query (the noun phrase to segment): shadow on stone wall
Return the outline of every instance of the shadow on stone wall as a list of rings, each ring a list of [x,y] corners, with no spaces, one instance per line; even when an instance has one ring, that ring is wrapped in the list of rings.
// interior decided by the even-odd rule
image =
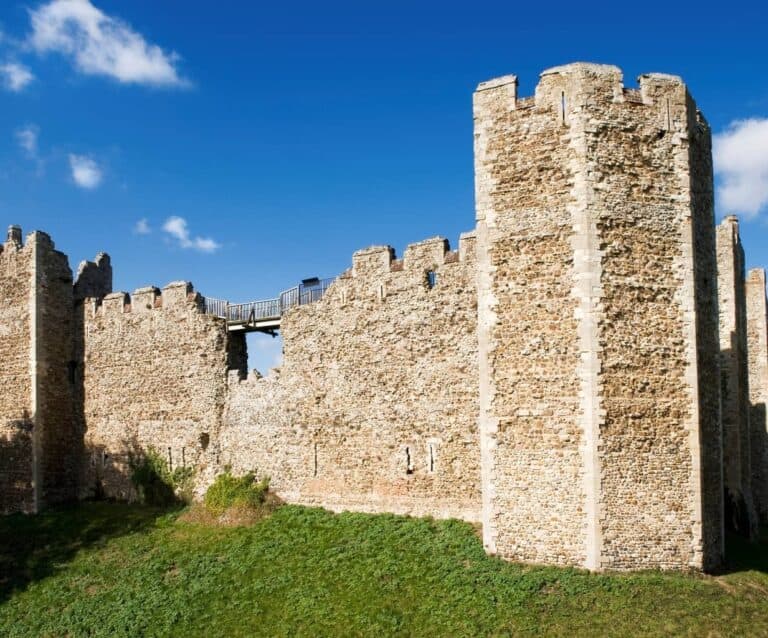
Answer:
[[[32,424],[26,415],[22,419],[9,423],[10,436],[0,438],[0,514],[19,511],[32,511],[33,507],[32,468]]]
[[[86,470],[84,480],[84,487],[82,497],[97,500],[112,500],[133,503],[139,497],[131,480],[132,468],[137,461],[144,455],[144,451],[135,438],[126,438],[121,441],[119,450],[109,449],[102,445],[86,445],[84,450]]]
[[[730,332],[730,348],[720,350],[720,377],[721,417],[723,456],[722,478],[723,484],[724,524],[726,532],[757,539],[758,528],[752,491],[752,474],[748,465],[751,459],[749,418],[749,395],[745,353],[743,346],[739,344],[737,332]]]
[[[768,526],[768,476],[766,470],[768,470],[768,437],[766,417],[766,404],[759,403],[750,405],[750,440],[752,448],[751,455],[753,466],[752,470],[753,478],[753,496],[760,521],[763,526]]]
[[[726,574],[749,571],[757,571],[768,574],[768,527],[763,526],[756,541],[735,533],[726,533],[726,541],[725,564],[715,573],[720,574]]]

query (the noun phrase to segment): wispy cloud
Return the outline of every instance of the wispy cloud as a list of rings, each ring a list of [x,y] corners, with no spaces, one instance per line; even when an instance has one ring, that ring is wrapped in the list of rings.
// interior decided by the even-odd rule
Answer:
[[[192,237],[188,227],[188,223],[183,217],[173,216],[167,219],[163,226],[163,231],[176,241],[180,247],[187,249],[191,249],[206,253],[212,253],[219,249],[221,245],[213,239],[199,236]]]
[[[20,128],[15,131],[15,137],[18,145],[25,155],[30,159],[36,159],[38,155],[39,126],[33,124],[29,124]]]
[[[105,14],[88,0],[53,0],[30,12],[32,31],[28,40],[29,45],[39,53],[56,52],[71,59],[76,69],[84,74],[106,76],[123,83],[170,87],[180,87],[188,85],[188,81],[181,77],[177,68],[179,57],[176,53],[165,51],[158,46],[147,42],[142,35],[118,18]]]
[[[32,72],[24,65],[14,62],[7,62],[0,65],[0,77],[5,88],[10,91],[19,93],[30,84],[35,78]]]
[[[152,230],[147,219],[143,218],[138,220],[134,226],[133,231],[135,234],[142,235],[146,235],[151,234]]]
[[[752,118],[732,122],[725,131],[713,137],[714,170],[719,179],[718,198],[723,212],[741,213],[747,218],[756,216],[768,206],[768,119]]]
[[[98,187],[102,180],[103,174],[102,170],[95,160],[87,156],[70,154],[69,159],[72,177],[76,185],[84,189],[92,190]]]

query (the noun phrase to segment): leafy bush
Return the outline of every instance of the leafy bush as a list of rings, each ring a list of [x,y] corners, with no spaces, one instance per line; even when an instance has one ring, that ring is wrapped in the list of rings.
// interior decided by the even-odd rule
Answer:
[[[215,481],[207,490],[204,501],[205,507],[211,514],[220,515],[230,508],[247,508],[258,509],[266,500],[269,487],[269,476],[259,481],[256,480],[255,474],[251,472],[239,477],[233,476],[228,467],[224,473],[216,477]]]
[[[180,502],[189,503],[191,499],[193,469],[189,467],[181,467],[171,470],[165,458],[155,449],[150,447],[143,454],[130,458],[131,480],[136,489],[141,502],[150,505],[165,506]]]

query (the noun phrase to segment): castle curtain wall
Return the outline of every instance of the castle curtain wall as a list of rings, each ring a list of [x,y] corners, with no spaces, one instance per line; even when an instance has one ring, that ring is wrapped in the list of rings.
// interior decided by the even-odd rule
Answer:
[[[448,252],[446,240],[437,238],[408,246],[402,260],[394,260],[391,247],[373,247],[354,254],[352,269],[340,277],[319,302],[292,310],[283,318],[284,359],[280,371],[266,378],[252,377],[242,382],[233,374],[222,435],[222,460],[238,471],[256,470],[271,477],[275,491],[291,502],[370,512],[391,512],[479,520],[481,497],[477,419],[477,381],[475,236],[463,236],[458,252]]]

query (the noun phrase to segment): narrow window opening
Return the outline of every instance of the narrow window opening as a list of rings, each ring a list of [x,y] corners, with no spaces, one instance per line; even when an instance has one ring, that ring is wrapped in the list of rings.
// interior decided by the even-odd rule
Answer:
[[[318,445],[316,441],[313,446],[313,476],[316,477],[318,476]]]
[[[383,284],[379,286],[378,291],[379,301],[383,301],[385,298],[385,289]]]
[[[433,270],[429,270],[426,274],[427,285],[428,289],[432,289],[436,286],[437,280],[437,273]]]
[[[435,469],[435,460],[434,445],[431,443],[428,444],[429,456],[429,473],[433,473]]]
[[[565,93],[561,92],[560,114],[561,122],[561,123],[565,123],[566,104],[566,100]]]
[[[167,447],[168,453],[168,460],[169,470],[173,470],[172,450],[171,447]]]
[[[185,447],[182,447],[181,451],[182,455],[182,468],[186,468],[185,451]]]
[[[413,474],[414,469],[410,452],[410,448],[406,446],[405,450],[406,454],[406,474]]]

